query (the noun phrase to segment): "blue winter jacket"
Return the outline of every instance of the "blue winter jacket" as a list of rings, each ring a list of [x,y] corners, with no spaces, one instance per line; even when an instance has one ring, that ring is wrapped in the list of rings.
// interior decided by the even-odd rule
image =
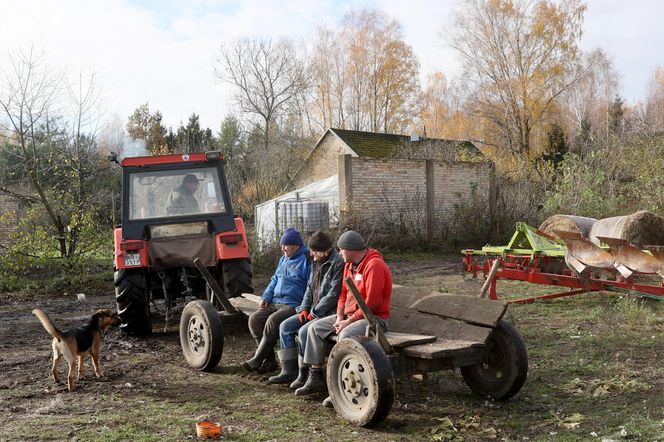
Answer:
[[[309,257],[309,250],[306,245],[302,245],[292,257],[288,258],[283,254],[278,263],[277,268],[261,298],[268,303],[282,304],[286,304],[296,308],[301,304],[311,270],[311,260]]]

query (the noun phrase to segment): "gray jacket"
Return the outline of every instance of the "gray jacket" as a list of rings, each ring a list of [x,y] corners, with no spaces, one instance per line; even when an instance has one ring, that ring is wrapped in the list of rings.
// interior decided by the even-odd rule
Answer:
[[[308,281],[306,290],[301,305],[295,309],[299,314],[302,310],[306,310],[317,318],[325,317],[335,312],[339,295],[341,290],[344,265],[344,261],[337,251],[333,248],[328,260],[321,265],[320,274],[320,283],[318,286],[318,303],[312,308],[312,302],[314,297],[312,291],[315,284],[314,278],[317,273],[314,268],[312,268]],[[313,263],[313,267],[321,264]]]

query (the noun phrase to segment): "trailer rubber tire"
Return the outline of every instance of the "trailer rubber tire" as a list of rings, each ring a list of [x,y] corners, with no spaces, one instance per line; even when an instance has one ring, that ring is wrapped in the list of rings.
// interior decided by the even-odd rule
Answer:
[[[333,348],[329,356],[327,366],[327,379],[328,391],[335,409],[338,415],[355,425],[365,427],[380,423],[388,414],[393,404],[395,393],[395,382],[392,367],[388,357],[378,343],[371,339],[364,336],[356,336],[342,339]]]
[[[465,381],[472,391],[480,396],[500,400],[506,400],[518,393],[526,381],[528,369],[528,357],[526,347],[520,334],[514,325],[502,319],[487,340],[485,363],[461,367],[461,372]]]
[[[254,289],[252,283],[252,275],[253,277],[251,262],[250,258],[239,258],[220,261],[222,269],[223,281],[222,288],[223,286],[229,298],[240,296],[243,293],[254,293]]]
[[[146,286],[145,271],[141,269],[117,269],[114,274],[115,294],[119,319],[121,323],[120,328],[124,333],[139,336],[145,336],[151,334],[151,322],[149,305],[148,300],[148,292]]]
[[[222,356],[223,351],[224,339],[221,320],[217,311],[210,302],[202,300],[195,300],[188,303],[181,314],[180,327],[180,341],[183,353],[187,362],[192,368],[202,371],[210,371],[217,366]]]

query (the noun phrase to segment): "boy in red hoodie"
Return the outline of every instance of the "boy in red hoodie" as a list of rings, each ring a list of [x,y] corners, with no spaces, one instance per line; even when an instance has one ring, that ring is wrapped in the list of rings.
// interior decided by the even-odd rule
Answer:
[[[304,386],[296,390],[295,394],[299,396],[325,391],[327,387],[322,372],[322,366],[328,352],[328,337],[336,333],[340,341],[344,337],[365,335],[367,323],[362,312],[345,282],[347,277],[351,277],[369,308],[385,332],[387,328],[387,321],[390,315],[390,304],[392,288],[392,275],[381,254],[377,250],[368,248],[363,238],[356,231],[347,231],[342,234],[336,242],[345,263],[342,279],[343,283],[337,306],[337,314],[317,320],[310,326],[304,353],[304,363],[310,365],[309,376]]]

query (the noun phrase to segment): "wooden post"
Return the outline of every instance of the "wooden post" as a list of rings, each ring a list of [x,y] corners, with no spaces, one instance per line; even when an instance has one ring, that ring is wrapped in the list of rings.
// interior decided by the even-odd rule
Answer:
[[[425,160],[426,197],[426,232],[428,241],[432,240],[434,233],[434,212],[435,208],[434,169],[434,165],[433,160]]]
[[[351,277],[347,277],[345,281],[349,289],[363,313],[364,317],[368,323],[367,330],[367,336],[373,338],[383,349],[388,354],[394,351],[384,335],[382,330],[376,320],[375,316],[371,311],[355,285]]]
[[[206,281],[212,292],[217,298],[224,309],[229,313],[238,313],[237,309],[232,305],[217,282],[210,273],[207,269],[201,262],[199,258],[195,258],[193,262],[198,269],[201,273],[203,277]]]
[[[495,259],[489,274],[480,292],[479,297],[481,298],[485,298],[488,290],[494,278],[499,266],[501,261],[500,257]]]

